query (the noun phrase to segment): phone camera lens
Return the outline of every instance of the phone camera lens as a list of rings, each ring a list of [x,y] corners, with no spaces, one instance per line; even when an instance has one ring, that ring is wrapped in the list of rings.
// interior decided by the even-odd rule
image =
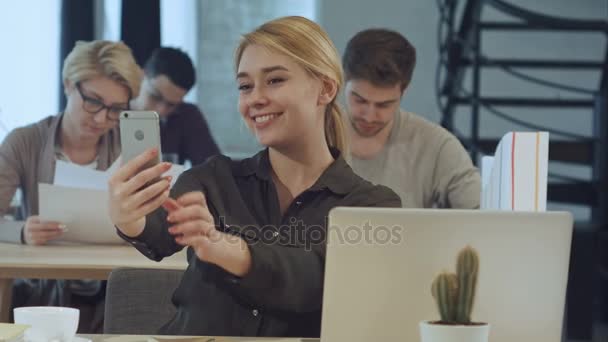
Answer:
[[[124,117],[127,118],[129,117],[129,113],[124,113]]]

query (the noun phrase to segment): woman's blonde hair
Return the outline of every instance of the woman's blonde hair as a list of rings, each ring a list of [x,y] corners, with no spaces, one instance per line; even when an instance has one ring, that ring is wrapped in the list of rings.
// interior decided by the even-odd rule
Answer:
[[[334,81],[337,86],[336,96],[327,106],[325,113],[325,134],[328,146],[338,148],[343,154],[347,152],[347,143],[343,121],[343,112],[336,99],[343,84],[343,73],[340,58],[337,50],[325,31],[316,23],[303,17],[295,16],[277,18],[260,26],[253,31],[243,36],[235,52],[235,70],[237,70],[244,51],[249,45],[258,45],[291,58],[314,77],[321,79],[325,78]]]
[[[139,95],[142,73],[141,69],[136,62],[129,47],[122,42],[116,42],[101,40],[87,42],[78,41],[75,46],[65,59],[62,74],[63,82],[69,81],[73,84],[97,77],[104,76],[109,78],[127,87],[129,91],[130,100]]]

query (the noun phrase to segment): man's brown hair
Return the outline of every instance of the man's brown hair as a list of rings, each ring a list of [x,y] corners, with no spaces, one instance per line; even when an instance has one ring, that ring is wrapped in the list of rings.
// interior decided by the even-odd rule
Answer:
[[[398,32],[386,29],[369,29],[357,33],[347,44],[342,60],[346,80],[365,80],[377,86],[392,86],[399,83],[402,91],[408,86],[411,80],[416,61],[416,50],[407,39]]]

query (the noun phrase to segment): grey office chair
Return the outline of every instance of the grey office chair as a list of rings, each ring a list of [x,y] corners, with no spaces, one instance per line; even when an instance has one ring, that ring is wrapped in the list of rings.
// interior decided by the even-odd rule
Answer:
[[[183,273],[181,270],[165,270],[130,268],[119,268],[112,271],[108,280],[106,294],[104,329],[104,334],[154,334],[158,332],[159,328],[170,320],[176,312],[171,300],[172,294],[178,285]]]

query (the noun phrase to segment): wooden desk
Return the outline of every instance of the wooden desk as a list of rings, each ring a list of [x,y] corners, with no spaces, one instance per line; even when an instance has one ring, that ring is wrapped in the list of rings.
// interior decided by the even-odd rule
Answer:
[[[157,336],[135,335],[78,335],[80,336],[89,339],[93,342],[319,342],[319,339],[282,338],[242,337],[206,337],[202,336],[198,337],[174,336]]]
[[[113,269],[122,267],[166,269],[185,269],[187,266],[186,249],[160,262],[156,262],[148,259],[131,246],[127,245],[106,246],[102,245],[76,245],[34,246],[0,243],[0,322],[8,322],[13,279],[20,278],[65,279],[91,279],[106,280]]]

